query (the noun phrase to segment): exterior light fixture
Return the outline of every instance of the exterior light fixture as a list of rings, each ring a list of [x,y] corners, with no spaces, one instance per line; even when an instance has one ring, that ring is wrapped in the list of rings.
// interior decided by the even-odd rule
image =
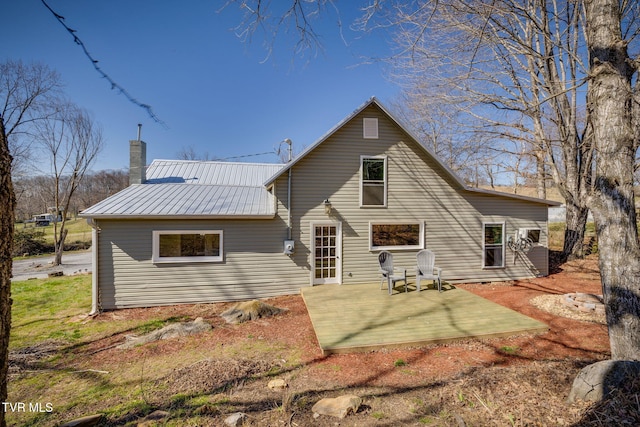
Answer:
[[[332,209],[332,205],[328,198],[323,201],[324,209],[325,214],[329,215],[330,214]]]

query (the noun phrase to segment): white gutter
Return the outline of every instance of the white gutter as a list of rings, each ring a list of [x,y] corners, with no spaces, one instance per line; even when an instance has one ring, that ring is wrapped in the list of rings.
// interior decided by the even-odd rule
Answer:
[[[89,313],[90,317],[99,313],[99,285],[98,281],[99,271],[98,259],[99,243],[99,234],[100,230],[96,222],[93,218],[87,218],[87,222],[92,228],[92,301],[91,312]]]

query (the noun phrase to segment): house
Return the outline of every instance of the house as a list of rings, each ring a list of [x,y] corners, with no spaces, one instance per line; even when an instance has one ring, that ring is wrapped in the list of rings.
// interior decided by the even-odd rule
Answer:
[[[413,270],[417,251],[425,247],[434,251],[446,282],[485,282],[518,279],[548,274],[548,245],[547,211],[555,202],[467,187],[465,183],[414,138],[377,99],[371,98],[288,164],[267,164],[155,160],[145,169],[146,148],[143,141],[131,141],[131,186],[82,212],[94,228],[94,311],[100,309],[239,300],[298,293],[300,287],[331,283],[346,285],[379,281],[377,255],[382,249],[393,252],[396,265]],[[512,252],[506,243],[516,235],[532,238],[534,245],[528,252]]]

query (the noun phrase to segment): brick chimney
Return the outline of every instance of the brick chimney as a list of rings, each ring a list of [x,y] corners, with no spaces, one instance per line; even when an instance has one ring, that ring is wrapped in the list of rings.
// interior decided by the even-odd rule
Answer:
[[[130,140],[130,157],[129,180],[129,185],[145,183],[146,177],[146,142],[139,140]]]

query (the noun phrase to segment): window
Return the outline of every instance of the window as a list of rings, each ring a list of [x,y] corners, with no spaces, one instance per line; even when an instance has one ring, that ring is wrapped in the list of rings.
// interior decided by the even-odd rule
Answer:
[[[532,243],[536,244],[540,242],[541,230],[539,229],[530,229],[524,228],[518,230],[518,237],[529,238],[532,242]]]
[[[500,268],[504,267],[504,223],[485,223],[483,226],[483,268]]]
[[[422,249],[424,246],[424,230],[422,221],[415,223],[370,223],[370,250],[393,249]]]
[[[360,202],[361,206],[386,206],[386,165],[387,161],[386,157],[369,157],[361,156],[361,198]]]
[[[160,263],[203,262],[221,262],[223,259],[223,234],[221,230],[196,230],[180,231],[172,230],[170,231],[153,231],[153,263]]]

